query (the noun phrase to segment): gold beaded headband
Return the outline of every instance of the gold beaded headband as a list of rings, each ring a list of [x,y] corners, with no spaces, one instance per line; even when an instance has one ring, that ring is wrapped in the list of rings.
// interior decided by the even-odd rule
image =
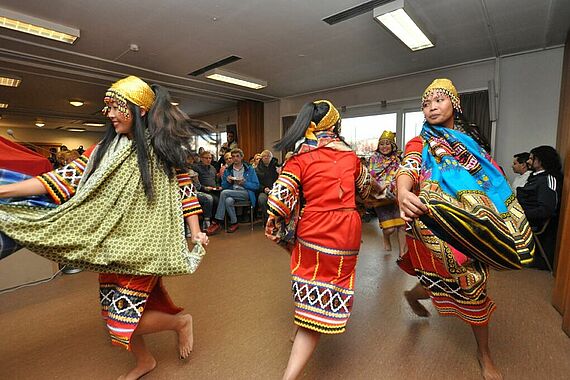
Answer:
[[[114,102],[117,103],[119,112],[123,114],[127,119],[129,116],[127,100],[147,111],[150,110],[155,100],[155,94],[148,84],[136,76],[130,76],[114,83],[107,91],[105,95],[104,101],[107,105],[103,110],[104,115],[108,113],[108,105]]]
[[[444,78],[440,78],[434,80],[425,90],[422,96],[422,104],[424,103],[428,96],[435,92],[436,93],[441,93],[449,97],[455,110],[460,113],[462,112],[461,108],[460,101],[457,91],[451,80]]]

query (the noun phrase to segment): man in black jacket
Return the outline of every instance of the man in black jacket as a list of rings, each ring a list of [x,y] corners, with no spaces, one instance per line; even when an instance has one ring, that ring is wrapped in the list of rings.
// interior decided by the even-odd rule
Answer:
[[[262,214],[264,225],[268,219],[267,206],[268,195],[272,188],[274,183],[278,177],[277,168],[277,159],[273,157],[272,152],[268,150],[261,151],[261,159],[255,170],[260,183],[260,187],[258,197],[258,204]]]
[[[558,222],[562,184],[561,162],[558,154],[554,148],[549,146],[539,146],[531,150],[528,162],[529,166],[533,172],[529,177],[525,186],[517,188],[517,198],[523,209],[530,224],[534,231],[540,230],[548,220],[548,226],[541,238],[542,245],[549,260],[552,266],[554,259],[554,253],[556,242],[556,237]],[[540,256],[536,254],[533,266],[542,269],[546,269],[546,265]]]

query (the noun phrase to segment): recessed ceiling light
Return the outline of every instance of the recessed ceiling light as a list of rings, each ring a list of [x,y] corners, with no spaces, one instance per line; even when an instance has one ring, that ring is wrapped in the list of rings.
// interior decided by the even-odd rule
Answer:
[[[373,9],[373,16],[376,21],[382,24],[392,33],[413,51],[421,50],[435,46],[414,21],[410,15],[409,7],[407,7],[404,0],[395,0],[391,2]]]
[[[235,73],[219,69],[214,69],[204,74],[207,78],[224,82],[236,85],[254,89],[259,89],[263,88],[267,86],[267,82],[265,81]]]
[[[80,30],[30,16],[17,12],[2,8],[0,8],[0,27],[6,28],[42,37],[66,43],[73,44],[80,35]]]
[[[14,75],[8,74],[0,74],[0,85],[10,87],[18,87],[20,84],[22,79],[19,77]]]
[[[82,128],[67,128],[67,131],[78,132],[83,132],[86,130]]]
[[[0,108],[8,108],[9,104],[6,102],[0,102]]]
[[[172,100],[171,105],[175,106],[179,106],[180,103],[175,101],[173,101]]]
[[[45,122],[41,121],[38,121],[35,123],[36,127],[41,128],[45,126]]]
[[[76,99],[70,99],[69,102],[69,104],[76,107],[80,107],[84,105],[84,101]]]
[[[84,126],[95,127],[101,127],[105,126],[105,123],[91,122],[84,122],[83,124]]]

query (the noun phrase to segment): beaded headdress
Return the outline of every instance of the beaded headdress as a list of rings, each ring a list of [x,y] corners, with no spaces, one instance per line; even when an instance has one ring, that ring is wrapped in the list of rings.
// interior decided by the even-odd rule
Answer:
[[[312,140],[316,140],[316,135],[315,137],[314,132],[329,130],[332,130],[340,118],[340,114],[333,104],[327,100],[318,100],[312,103],[316,105],[322,103],[326,103],[329,107],[327,114],[320,120],[318,124],[311,122],[311,123],[305,134],[305,137]]]
[[[142,109],[149,111],[155,100],[155,94],[148,84],[136,76],[130,76],[114,83],[107,91],[105,95],[104,102],[108,105],[114,102],[117,103],[119,112],[123,114],[125,118],[129,117],[127,102],[127,100],[138,106]],[[103,114],[107,114],[108,110],[108,106],[103,109]]]
[[[428,96],[435,92],[438,93],[442,93],[450,98],[453,106],[454,110],[461,114],[461,110],[460,101],[457,91],[451,80],[444,78],[440,78],[434,80],[425,90],[422,96],[422,104],[424,103]]]
[[[395,139],[396,135],[394,132],[387,130],[385,130],[381,135],[379,139],[380,140],[389,140],[393,143],[395,143]]]

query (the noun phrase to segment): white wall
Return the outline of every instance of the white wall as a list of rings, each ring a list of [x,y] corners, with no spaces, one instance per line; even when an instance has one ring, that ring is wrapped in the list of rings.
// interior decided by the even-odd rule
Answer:
[[[499,116],[496,137],[496,159],[504,168],[511,180],[514,175],[511,170],[512,156],[517,153],[529,150],[540,145],[550,145],[555,147],[558,123],[559,104],[563,57],[563,48],[503,58],[500,62]]]
[[[495,86],[499,92],[497,129],[494,156],[500,165],[504,167],[508,175],[512,175],[510,168],[513,154],[544,144],[554,145],[556,140],[560,89],[562,71],[563,47],[503,58],[436,70],[336,89],[281,99],[279,109],[279,119],[270,113],[277,112],[276,102],[265,103],[265,136],[273,136],[280,131],[281,116],[295,115],[304,103],[323,98],[329,99],[339,108],[346,105],[347,111],[342,116],[357,116],[415,109],[419,109],[419,99],[426,86],[435,78],[446,77],[453,81],[459,92],[466,92],[488,88],[490,81],[498,80]],[[384,108],[380,106],[381,100],[386,100],[388,105]]]
[[[280,137],[282,116],[295,115],[304,103],[320,99],[328,99],[340,109],[346,106],[346,111],[342,113],[343,117],[361,116],[391,112],[403,112],[403,110],[420,110],[420,98],[423,91],[435,77],[447,77],[453,80],[459,92],[465,92],[487,88],[489,80],[493,80],[495,64],[493,60],[479,62],[450,68],[434,70],[428,72],[409,75],[396,78],[373,81],[367,83],[291,97],[281,99],[277,102],[265,103],[264,113],[265,117],[264,132],[266,136],[278,136],[274,140]],[[387,103],[386,108],[380,105],[384,99]],[[274,113],[279,109],[279,116],[275,117]],[[279,108],[274,104],[279,102]]]

